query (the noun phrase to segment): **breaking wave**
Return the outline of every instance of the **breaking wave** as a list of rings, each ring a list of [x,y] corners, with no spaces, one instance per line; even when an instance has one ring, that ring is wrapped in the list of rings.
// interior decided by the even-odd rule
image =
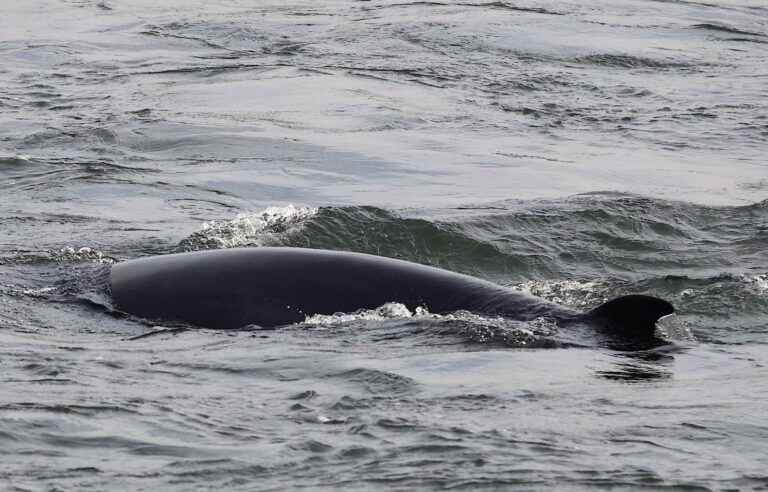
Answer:
[[[177,248],[181,251],[192,251],[208,249],[216,249],[249,246],[264,246],[272,244],[279,244],[281,235],[289,233],[291,229],[317,214],[318,209],[309,207],[296,207],[292,205],[281,207],[270,207],[260,212],[239,214],[233,219],[229,220],[205,222],[198,231],[182,241]]]

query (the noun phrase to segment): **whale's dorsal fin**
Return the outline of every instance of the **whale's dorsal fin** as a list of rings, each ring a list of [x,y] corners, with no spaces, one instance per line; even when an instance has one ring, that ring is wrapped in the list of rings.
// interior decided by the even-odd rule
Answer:
[[[609,301],[593,309],[585,314],[585,321],[596,325],[606,332],[613,334],[630,338],[654,338],[656,330],[656,323],[660,318],[674,313],[674,307],[668,302],[655,297],[644,295],[627,295]]]

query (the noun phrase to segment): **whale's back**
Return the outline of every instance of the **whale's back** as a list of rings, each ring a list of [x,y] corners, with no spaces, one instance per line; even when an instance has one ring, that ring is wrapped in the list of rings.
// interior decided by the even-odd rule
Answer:
[[[112,267],[110,282],[115,305],[120,310],[149,319],[179,321],[210,328],[236,328],[252,324],[267,327],[300,322],[311,314],[329,314],[375,308],[387,302],[400,302],[411,308],[423,306],[436,313],[479,307],[504,290],[491,283],[453,272],[399,260],[363,254],[298,248],[242,248],[160,256],[120,263]]]

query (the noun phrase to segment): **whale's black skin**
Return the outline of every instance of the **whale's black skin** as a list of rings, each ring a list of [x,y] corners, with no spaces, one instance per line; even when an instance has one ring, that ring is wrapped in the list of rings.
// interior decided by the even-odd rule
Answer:
[[[400,260],[358,253],[296,248],[237,248],[149,257],[112,265],[109,284],[115,305],[119,310],[148,319],[183,322],[202,327],[221,329],[233,329],[251,325],[272,327],[302,322],[310,315],[373,309],[389,302],[399,302],[411,309],[421,306],[436,314],[465,310],[480,314],[501,316],[523,321],[544,317],[556,320],[559,324],[586,323],[600,330],[630,336],[652,336],[658,319],[675,311],[668,302],[648,296],[626,296],[607,303],[586,314],[479,279],[441,269]]]

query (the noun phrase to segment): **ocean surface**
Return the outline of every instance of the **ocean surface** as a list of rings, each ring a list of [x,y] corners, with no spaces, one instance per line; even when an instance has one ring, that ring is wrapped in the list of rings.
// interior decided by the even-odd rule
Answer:
[[[11,0],[0,3],[0,486],[11,491],[352,489],[357,490],[768,490],[768,5],[763,0],[429,1],[333,0],[248,1],[244,0]],[[371,311],[310,317],[302,324],[271,330],[222,331],[166,327],[115,312],[105,283],[111,263],[140,257],[206,249],[267,245],[353,250],[410,260],[477,276],[582,310],[621,294],[644,293],[668,299],[679,311],[672,325],[662,328],[669,345],[632,353],[561,343],[566,334],[547,320],[523,323],[459,312],[441,316],[391,303]]]

